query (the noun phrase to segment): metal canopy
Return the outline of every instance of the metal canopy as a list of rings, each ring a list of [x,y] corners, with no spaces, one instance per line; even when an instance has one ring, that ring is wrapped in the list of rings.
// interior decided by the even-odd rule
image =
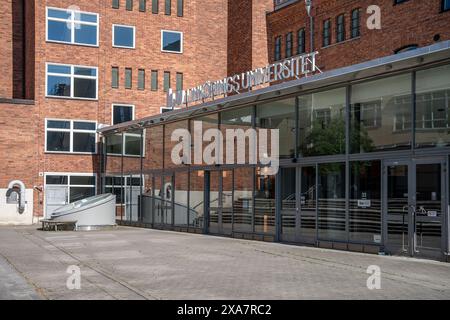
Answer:
[[[143,127],[150,127],[159,125],[176,120],[186,119],[193,116],[239,106],[259,103],[271,99],[291,94],[299,94],[303,91],[307,91],[341,83],[356,81],[389,73],[401,71],[443,61],[450,59],[450,41],[444,41],[430,46],[406,52],[381,58],[350,66],[327,71],[320,74],[289,81],[252,91],[230,96],[212,101],[203,103],[190,107],[172,111],[128,122],[101,128],[96,131],[102,134],[108,134],[139,129]]]

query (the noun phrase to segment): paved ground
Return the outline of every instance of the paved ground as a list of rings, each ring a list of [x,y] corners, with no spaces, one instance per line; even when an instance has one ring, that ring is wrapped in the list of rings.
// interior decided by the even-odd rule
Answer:
[[[0,299],[173,299],[413,299],[450,299],[450,264],[405,258],[379,256],[276,244],[144,229],[122,228],[113,231],[91,232],[43,232],[34,227],[0,227]],[[368,290],[366,284],[368,276],[366,272],[368,265],[378,265],[381,269],[381,290]],[[81,290],[68,290],[66,284],[69,275],[66,271],[70,265],[79,266],[81,271]]]

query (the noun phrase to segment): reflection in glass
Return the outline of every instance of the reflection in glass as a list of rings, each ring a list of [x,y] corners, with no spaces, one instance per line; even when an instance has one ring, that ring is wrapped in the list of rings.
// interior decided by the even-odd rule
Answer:
[[[295,158],[295,98],[294,98],[273,102],[266,104],[258,105],[256,111],[256,128],[279,129],[279,149],[280,158]],[[268,132],[268,139],[270,142],[270,135]]]
[[[359,84],[352,86],[351,103],[351,130],[350,145],[352,153],[359,153],[389,150],[396,150],[407,149],[411,147],[411,112],[412,108],[411,99],[411,74],[397,76]]]
[[[174,225],[179,226],[188,226],[188,186],[189,188],[188,179],[188,172],[176,172],[175,175],[175,188],[174,195],[175,199],[174,204]]]
[[[319,230],[319,236],[321,239],[334,240],[347,240],[346,229],[345,191],[345,163],[333,163],[331,164],[323,164],[319,165],[319,190],[318,205],[319,217],[318,222]]]
[[[266,233],[275,234],[275,211],[276,207],[275,202],[275,175],[266,175],[266,168],[257,168],[256,180],[255,201],[254,205],[255,207],[255,213],[254,221],[255,229],[254,231],[258,233]]]
[[[299,154],[304,157],[326,155],[335,155],[345,153],[345,111],[346,91],[345,87],[333,90],[306,95],[298,97],[299,107]]]
[[[209,203],[210,206],[209,211],[209,232],[216,234],[220,233],[220,221],[219,217],[221,201],[220,196],[220,171],[210,171],[210,189],[209,198],[210,196]]]
[[[190,174],[189,202],[189,227],[201,228],[203,227],[204,219],[204,171],[191,171]]]
[[[424,148],[425,147],[444,147],[450,145],[450,135],[449,131],[450,127],[450,65],[417,72],[416,79],[416,147]]]
[[[280,173],[281,185],[281,197],[282,201],[281,214],[281,232],[284,240],[291,241],[295,240],[296,214],[296,168],[282,168]]]
[[[381,165],[380,161],[366,161],[364,162],[352,162],[350,169],[351,175],[350,186],[349,225],[350,239],[355,241],[381,244],[381,184],[380,180],[381,174]]]
[[[316,239],[316,215],[317,217],[316,209],[317,205],[316,198],[316,194],[317,190],[316,185],[316,167],[301,167],[301,179],[300,218],[300,235],[303,240],[309,242],[314,242]]]
[[[252,233],[253,207],[253,192],[254,172],[253,168],[245,167],[247,168],[241,168],[235,169],[234,176],[234,193],[233,212],[234,232],[245,232]]]

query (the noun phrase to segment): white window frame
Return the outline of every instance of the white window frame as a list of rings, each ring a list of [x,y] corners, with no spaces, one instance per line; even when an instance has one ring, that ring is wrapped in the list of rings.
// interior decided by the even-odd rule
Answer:
[[[139,137],[140,139],[141,135],[140,134],[124,132],[122,138],[122,153],[115,153],[107,152],[106,155],[109,156],[121,156],[135,158],[140,158],[141,156],[139,155],[126,154],[125,151],[125,147],[126,137]],[[142,152],[142,157],[145,157],[145,152],[146,148],[145,143],[143,143],[142,148],[143,148]],[[143,137],[144,142],[146,138],[146,131],[144,130]]]
[[[97,195],[97,182],[98,182],[96,173],[85,173],[65,172],[45,172],[44,175],[44,195],[48,186],[63,186],[67,187],[67,194],[68,200],[67,198],[68,203],[72,203],[70,201],[70,187],[93,187],[90,185],[72,185],[70,184],[70,180],[71,176],[95,177],[94,178],[94,195]],[[67,184],[47,184],[46,180],[47,176],[67,176],[68,178]],[[46,210],[46,196],[44,196],[44,210]],[[46,214],[46,212],[44,212],[44,217]]]
[[[98,125],[97,121],[87,120],[75,120],[63,119],[45,118],[45,153],[64,154],[85,154],[89,155],[98,153],[98,135],[95,130],[90,130],[74,129],[74,122],[79,122],[94,123],[97,130]],[[70,151],[47,151],[47,132],[70,132]],[[73,137],[74,133],[95,133],[95,148],[94,152],[73,152]],[[61,121],[70,122],[70,129],[65,129],[47,128],[48,121]]]
[[[135,49],[136,45],[136,26],[117,24],[113,24],[112,27],[112,46],[115,48],[134,49]],[[126,46],[115,45],[115,27],[133,28],[133,45],[132,47]]]
[[[46,7],[46,42],[59,43],[64,44],[85,46],[94,47],[99,47],[99,14],[92,12],[81,11],[70,9],[64,9],[53,7]],[[63,22],[71,24],[71,40],[70,42],[54,40],[50,40],[48,37],[49,26],[48,22],[49,20]],[[79,43],[75,42],[75,23],[85,25],[96,26],[97,33],[96,35],[97,41],[95,45],[91,44]],[[83,14],[96,15],[97,19],[97,23],[75,20],[76,13]],[[71,19],[66,19],[49,17],[48,12],[49,10],[62,11],[62,12],[71,13]]]
[[[161,30],[161,52],[179,54],[183,54],[184,48],[184,36],[183,32],[179,31],[169,30],[163,30],[165,29]],[[181,35],[181,40],[180,49],[179,53],[178,51],[164,50],[163,48],[163,44],[164,32],[166,32],[177,33]]]
[[[49,98],[68,99],[73,99],[86,100],[97,101],[98,99],[98,67],[79,65],[75,65],[56,63],[46,62],[45,69],[45,96]],[[70,92],[70,96],[64,96],[48,95],[48,76],[69,77],[71,84]],[[74,78],[94,80],[96,81],[96,94],[95,98],[75,97],[74,94]],[[62,66],[66,67],[70,67],[71,73],[69,74],[56,73],[48,72],[48,65]],[[96,76],[92,76],[74,75],[74,68],[83,68],[96,69]]]
[[[132,117],[131,121],[135,120],[135,105],[133,104],[114,103],[113,103],[112,102],[111,109],[111,125],[114,125],[114,108],[115,106],[122,107],[131,107],[132,109]]]

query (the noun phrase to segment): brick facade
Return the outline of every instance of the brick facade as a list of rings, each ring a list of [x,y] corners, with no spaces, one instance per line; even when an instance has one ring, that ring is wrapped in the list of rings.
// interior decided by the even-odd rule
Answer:
[[[450,39],[450,11],[442,12],[442,0],[423,1],[411,0],[395,5],[393,0],[314,0],[312,14],[314,18],[314,40],[315,50],[319,51],[318,64],[324,70],[329,70],[362,62],[393,54],[397,50],[406,46],[415,45],[422,47],[441,41]],[[297,54],[297,32],[301,27],[306,29],[306,52],[310,52],[310,29],[309,18],[306,13],[304,1],[298,1],[290,5],[268,14],[267,18],[270,61],[274,61],[275,37],[282,36],[281,57],[285,57],[286,34],[293,31],[293,54]],[[370,5],[378,5],[381,9],[381,30],[369,30],[366,23],[371,15],[366,12]],[[355,38],[351,39],[351,11],[357,8],[361,8],[360,23],[360,36]],[[336,43],[336,17],[341,14],[345,14],[345,41]],[[323,21],[330,18],[331,24],[331,45],[326,47],[322,46]]]

